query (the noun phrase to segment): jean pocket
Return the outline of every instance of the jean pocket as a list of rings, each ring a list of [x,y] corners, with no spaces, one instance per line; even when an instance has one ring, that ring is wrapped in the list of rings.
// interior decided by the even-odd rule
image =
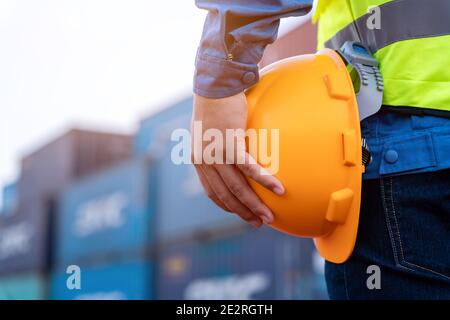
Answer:
[[[450,190],[447,185],[450,180],[450,169],[440,171],[384,178],[381,185],[382,191],[383,203],[389,235],[391,239],[396,264],[413,271],[450,281]]]
[[[381,162],[379,170],[380,175],[388,175],[417,170],[435,166],[437,165],[436,156],[433,144],[432,135],[429,133],[423,133],[421,134],[404,137],[397,137],[384,144],[384,146],[381,157]],[[389,158],[388,155],[393,152],[396,157],[393,159]]]

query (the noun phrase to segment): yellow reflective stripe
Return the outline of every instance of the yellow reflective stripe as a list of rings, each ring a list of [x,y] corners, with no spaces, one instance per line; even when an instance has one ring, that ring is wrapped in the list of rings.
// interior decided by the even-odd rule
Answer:
[[[375,56],[380,63],[380,69],[383,76],[384,84],[383,104],[397,106],[407,106],[427,108],[450,111],[450,67],[450,54],[444,54],[450,52],[450,36],[439,36],[441,37],[423,38],[398,42],[383,48],[378,51]]]
[[[329,48],[338,49],[347,41],[359,41],[367,46],[371,52],[375,52],[384,47],[393,43],[412,39],[423,38],[445,35],[450,35],[450,0],[428,0],[425,2],[422,0],[395,0],[379,6],[378,18],[380,19],[381,29],[371,29],[366,25],[374,13],[370,12],[360,17],[336,33],[330,40],[326,41],[324,45]]]

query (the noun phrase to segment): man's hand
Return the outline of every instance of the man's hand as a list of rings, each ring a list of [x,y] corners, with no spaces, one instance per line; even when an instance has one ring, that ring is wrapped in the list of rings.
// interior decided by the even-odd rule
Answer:
[[[273,215],[269,208],[261,201],[246,181],[245,176],[249,177],[280,196],[284,193],[284,189],[280,181],[270,175],[260,173],[265,170],[255,162],[245,150],[245,136],[237,136],[235,142],[236,149],[231,153],[226,150],[227,143],[223,140],[223,164],[206,164],[204,160],[199,164],[194,164],[201,182],[209,198],[226,211],[236,213],[243,219],[256,227],[260,227],[263,222],[269,224],[273,222]],[[218,99],[210,99],[199,96],[194,96],[194,105],[192,121],[201,121],[203,132],[212,128],[220,130],[225,138],[227,129],[241,129],[246,130],[247,118],[247,103],[245,94],[241,93],[234,96]],[[203,151],[204,147],[197,144],[203,137],[192,137],[192,148],[193,160],[198,159],[198,150]],[[196,130],[191,130],[194,136]],[[197,147],[197,154],[194,153]]]

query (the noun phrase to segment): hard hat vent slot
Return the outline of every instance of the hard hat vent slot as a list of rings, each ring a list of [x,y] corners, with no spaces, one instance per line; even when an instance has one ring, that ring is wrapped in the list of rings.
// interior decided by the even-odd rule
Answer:
[[[341,224],[345,223],[348,214],[354,197],[354,192],[349,188],[344,188],[331,194],[326,214],[326,218],[329,222]]]
[[[353,166],[357,165],[358,161],[357,162],[358,157],[357,152],[358,152],[357,147],[356,133],[354,129],[349,129],[344,131],[342,136],[343,138],[344,161],[345,166]]]
[[[344,73],[336,71],[338,72],[329,73],[323,77],[326,84],[330,97],[337,99],[346,101],[349,100],[354,93],[351,90]]]

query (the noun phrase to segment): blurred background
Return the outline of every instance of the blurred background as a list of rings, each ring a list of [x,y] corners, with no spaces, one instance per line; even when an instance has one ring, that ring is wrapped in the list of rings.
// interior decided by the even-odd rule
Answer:
[[[195,53],[200,38],[205,12],[196,8],[193,1],[178,0],[153,2],[146,0],[0,0],[0,186],[0,299],[327,299],[322,260],[315,251],[311,241],[288,236],[267,228],[255,230],[214,206],[204,194],[192,166],[172,164],[170,157],[171,147],[170,134],[175,128],[189,128],[192,101],[191,92]],[[306,17],[284,19],[281,25],[278,40],[267,48],[261,66],[286,57],[315,51],[315,28]],[[66,283],[71,274],[66,270],[73,264],[81,269],[81,289],[72,289]]]

